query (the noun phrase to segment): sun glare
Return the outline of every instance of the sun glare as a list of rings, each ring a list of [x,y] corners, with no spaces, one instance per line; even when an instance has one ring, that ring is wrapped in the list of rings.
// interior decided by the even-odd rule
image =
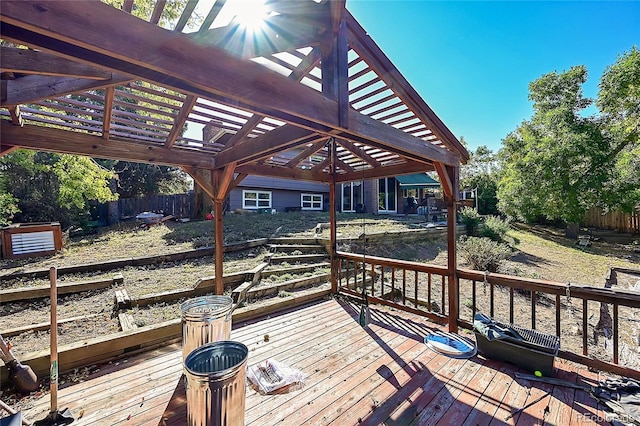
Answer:
[[[264,25],[265,21],[269,16],[270,12],[265,3],[264,0],[240,0],[235,2],[235,20],[247,31],[254,32],[260,29]]]

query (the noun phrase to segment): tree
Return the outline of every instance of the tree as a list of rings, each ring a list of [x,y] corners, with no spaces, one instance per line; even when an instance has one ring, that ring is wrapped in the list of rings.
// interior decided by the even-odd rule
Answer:
[[[117,191],[121,198],[131,198],[154,194],[162,194],[167,195],[187,192],[191,187],[191,183],[186,173],[178,168],[149,164],[135,163],[123,161],[99,160],[100,164],[113,170],[115,174],[117,182]]]
[[[612,173],[610,179],[603,188],[603,203],[608,208],[613,209],[618,208],[623,211],[630,212],[640,204],[640,145],[639,141],[640,123],[640,51],[634,46],[630,51],[620,55],[616,63],[606,69],[601,79],[599,86],[598,98],[596,103],[602,114],[602,119],[608,134],[615,142],[612,150],[609,155],[612,160]]]
[[[593,207],[630,212],[640,206],[640,146],[639,139],[640,117],[640,51],[635,47],[619,56],[615,63],[607,68],[601,77],[596,104],[602,114],[585,118],[583,112],[593,101],[583,97],[581,87],[586,80],[587,73],[584,67],[574,67],[563,73],[550,73],[531,83],[529,97],[534,103],[534,113],[531,119],[523,123],[503,141],[504,147],[500,154],[504,167],[498,190],[499,208],[508,215],[521,219],[533,220],[541,218],[577,223],[582,220],[587,209]]]
[[[580,223],[587,209],[598,204],[601,198],[600,189],[610,179],[611,139],[603,133],[601,123],[592,117],[583,117],[582,112],[593,103],[591,99],[583,97],[582,86],[588,77],[585,66],[576,66],[563,73],[554,72],[544,75],[529,85],[529,99],[533,101],[534,114],[530,120],[524,122],[504,139],[501,154],[503,169],[498,189],[498,206],[504,213],[517,219],[534,220],[541,217],[553,220],[559,219],[569,223]]]
[[[0,226],[5,226],[9,224],[13,218],[15,214],[20,212],[18,205],[18,201],[12,194],[7,191],[7,176],[5,172],[5,168],[0,163]]]
[[[467,164],[461,167],[461,186],[465,188],[477,189],[478,213],[485,215],[496,215],[500,212],[497,209],[497,199],[496,194],[499,171],[496,154],[485,145],[479,147],[474,151],[470,153],[470,158]]]
[[[0,161],[8,195],[17,201],[14,221],[21,222],[50,221],[60,221],[64,227],[79,223],[82,214],[86,212],[88,201],[93,200],[105,202],[117,199],[117,194],[112,193],[108,186],[113,174],[103,168],[90,158],[63,154],[55,154],[21,149],[0,157]]]

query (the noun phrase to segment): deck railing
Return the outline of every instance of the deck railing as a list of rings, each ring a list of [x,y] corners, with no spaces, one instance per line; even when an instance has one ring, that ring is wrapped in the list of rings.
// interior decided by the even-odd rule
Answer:
[[[482,312],[500,322],[513,324],[561,337],[560,357],[602,370],[639,378],[637,349],[640,337],[640,293],[632,291],[612,288],[598,288],[576,284],[518,277],[458,268],[458,289],[457,306],[448,306],[448,272],[446,267],[338,251],[336,258],[338,263],[338,292],[361,298],[363,288],[370,302],[388,305],[422,315],[445,324],[454,321],[462,328],[471,329],[476,312]]]

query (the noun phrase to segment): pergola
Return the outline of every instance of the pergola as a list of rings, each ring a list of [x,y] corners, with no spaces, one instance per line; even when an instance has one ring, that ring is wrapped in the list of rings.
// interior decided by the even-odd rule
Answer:
[[[215,213],[215,258],[216,292],[223,293],[223,199],[243,178],[250,174],[324,182],[330,185],[330,206],[336,206],[336,183],[432,171],[438,173],[448,205],[448,247],[449,299],[457,298],[455,205],[457,201],[459,166],[468,160],[468,152],[384,54],[345,7],[345,0],[266,0],[263,9],[244,0],[185,0],[181,2],[149,1],[152,9],[147,10],[133,0],[125,0],[120,8],[97,1],[20,1],[3,1],[0,8],[1,38],[13,44],[1,46],[1,155],[21,148],[182,167],[212,199]],[[214,125],[205,140],[184,135],[188,126]],[[260,26],[250,26],[244,18],[246,10],[262,10]],[[335,208],[330,208],[332,260],[335,254]],[[332,265],[334,291],[336,265]]]

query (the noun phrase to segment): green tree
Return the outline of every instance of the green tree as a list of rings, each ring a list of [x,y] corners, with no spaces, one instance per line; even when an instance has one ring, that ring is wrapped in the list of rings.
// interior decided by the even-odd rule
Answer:
[[[499,176],[499,169],[497,161],[497,155],[485,145],[479,147],[474,151],[470,153],[470,159],[467,164],[461,167],[461,188],[477,189],[478,213],[484,215],[495,215],[499,214],[497,207],[497,199],[496,195]]]
[[[603,187],[603,204],[608,208],[630,212],[640,204],[640,145],[639,141],[640,123],[640,51],[634,46],[630,51],[620,55],[617,61],[605,70],[599,84],[598,98],[596,104],[601,112],[603,122],[606,127],[606,133],[615,141],[608,158],[612,164],[612,172],[609,180]]]
[[[149,164],[135,163],[123,161],[99,160],[100,163],[114,171],[117,182],[117,191],[121,198],[130,198],[156,194],[161,194],[166,195],[184,193],[188,191],[191,187],[191,182],[186,173],[180,169],[172,167]]]
[[[587,209],[599,203],[602,185],[608,181],[610,173],[608,158],[611,151],[611,140],[602,131],[602,125],[592,117],[583,117],[583,110],[592,104],[592,100],[583,96],[582,87],[588,77],[585,66],[576,66],[563,73],[554,72],[544,75],[529,85],[529,99],[533,101],[534,114],[530,120],[524,122],[504,139],[501,154],[503,168],[498,190],[499,208],[506,214],[518,219],[533,220],[543,218],[575,224],[582,220]]]
[[[0,165],[0,226],[5,226],[9,224],[13,218],[15,214],[20,212],[18,205],[18,201],[12,194],[8,192],[7,187],[8,178],[6,173],[6,169],[1,162]]]
[[[82,214],[86,212],[88,201],[108,202],[118,198],[108,187],[113,173],[104,169],[89,158],[63,154],[54,154],[21,149],[0,157],[0,163],[9,196],[16,200],[19,212],[15,211],[14,221],[19,222],[52,221],[60,221],[64,227],[79,223]]]

